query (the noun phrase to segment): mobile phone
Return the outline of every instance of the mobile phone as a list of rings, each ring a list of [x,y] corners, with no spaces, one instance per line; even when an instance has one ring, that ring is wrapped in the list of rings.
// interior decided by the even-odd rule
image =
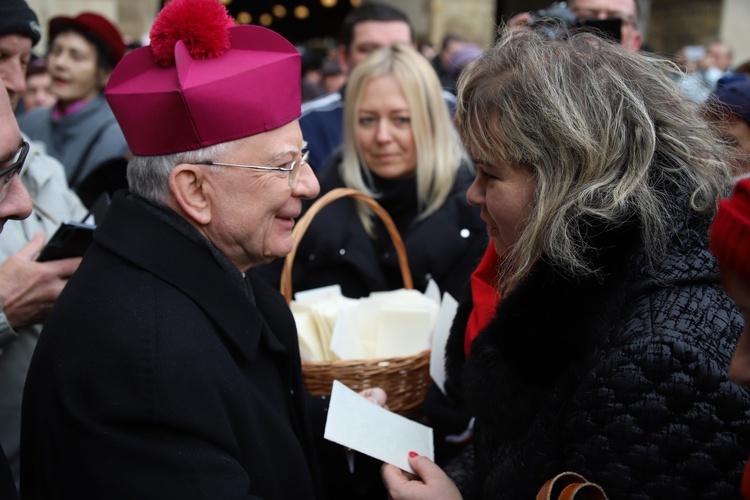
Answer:
[[[93,240],[93,232],[97,225],[103,218],[110,204],[110,195],[105,192],[97,198],[86,217],[80,222],[69,221],[62,223],[50,240],[42,250],[37,260],[41,262],[74,257],[81,257]]]
[[[65,222],[59,227],[50,240],[42,250],[36,260],[41,262],[74,257],[81,257],[85,252],[93,240],[93,233],[95,226],[88,224],[73,222]]]

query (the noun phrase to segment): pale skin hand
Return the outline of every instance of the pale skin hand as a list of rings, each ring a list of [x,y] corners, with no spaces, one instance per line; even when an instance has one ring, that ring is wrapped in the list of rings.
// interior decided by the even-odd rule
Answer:
[[[44,245],[44,233],[39,232],[23,248],[0,264],[0,296],[6,316],[10,325],[15,329],[42,322],[45,320],[69,278],[79,266],[82,258],[74,258],[45,262],[36,262],[36,258]]]
[[[409,464],[416,473],[418,477],[403,471],[397,467],[389,464],[384,464],[381,469],[381,475],[391,500],[462,500],[461,495],[452,480],[432,461],[426,457],[420,456],[409,456]]]
[[[380,388],[372,388],[368,389],[365,389],[357,393],[361,396],[383,408],[388,409],[387,402],[387,395],[385,391]]]

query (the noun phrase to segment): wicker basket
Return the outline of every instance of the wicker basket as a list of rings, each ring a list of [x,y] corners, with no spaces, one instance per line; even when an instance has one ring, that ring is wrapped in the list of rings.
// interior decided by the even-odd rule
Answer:
[[[388,398],[388,407],[393,411],[410,418],[418,418],[422,416],[422,405],[425,393],[431,382],[429,372],[430,349],[417,354],[403,357],[315,362],[311,361],[302,361],[302,369],[305,386],[310,393],[316,396],[330,395],[333,380],[338,380],[356,391],[374,387],[379,387],[386,391]],[[397,254],[405,289],[413,289],[413,283],[402,239],[390,216],[375,200],[358,190],[347,188],[339,188],[330,191],[316,201],[298,221],[293,231],[294,244],[292,250],[285,260],[281,277],[281,292],[289,303],[292,299],[292,267],[300,241],[316,214],[329,204],[341,198],[350,197],[363,201],[381,219],[393,241]]]

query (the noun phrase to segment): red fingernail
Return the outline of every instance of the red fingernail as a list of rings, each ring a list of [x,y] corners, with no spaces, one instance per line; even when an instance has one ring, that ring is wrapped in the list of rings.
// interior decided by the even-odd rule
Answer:
[[[419,456],[417,455],[419,454],[413,451],[410,451],[409,453],[409,457],[412,458]]]

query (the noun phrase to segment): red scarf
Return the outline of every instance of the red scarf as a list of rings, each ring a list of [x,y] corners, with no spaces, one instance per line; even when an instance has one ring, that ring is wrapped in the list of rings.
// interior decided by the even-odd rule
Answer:
[[[741,482],[741,488],[742,498],[745,500],[750,500],[750,460],[746,465],[744,471]]]
[[[473,302],[473,308],[470,314],[466,325],[464,346],[466,357],[469,353],[471,344],[482,330],[494,317],[500,296],[495,284],[497,277],[497,268],[499,259],[494,246],[494,240],[490,240],[488,247],[481,261],[471,276],[471,290]]]

